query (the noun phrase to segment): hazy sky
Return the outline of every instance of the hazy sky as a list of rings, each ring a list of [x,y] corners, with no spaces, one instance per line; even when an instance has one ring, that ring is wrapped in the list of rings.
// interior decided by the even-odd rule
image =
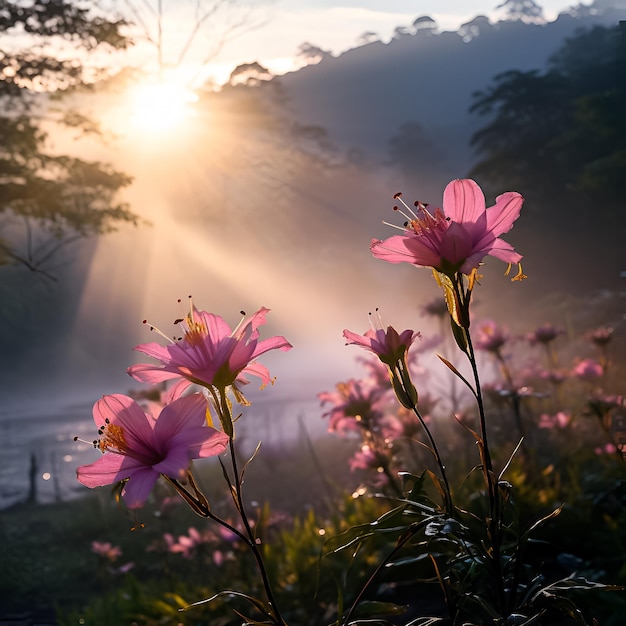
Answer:
[[[499,16],[496,8],[501,0],[255,0],[249,0],[261,8],[243,20],[247,27],[220,49],[219,56],[213,59],[211,73],[218,82],[224,82],[234,67],[240,64],[258,61],[277,74],[294,68],[293,61],[301,44],[308,42],[336,55],[356,46],[360,35],[366,32],[373,32],[383,41],[390,41],[397,26],[410,27],[418,16],[428,15],[435,19],[441,30],[455,30],[462,24],[481,14],[489,16],[495,22]],[[193,31],[194,3],[190,1],[164,0],[161,5],[166,14],[164,21],[164,40],[171,42],[172,48],[165,55],[168,63],[177,58],[187,35]],[[186,65],[190,69],[192,59],[206,59],[207,47],[219,41],[221,33],[217,29],[204,39],[196,38],[197,49],[186,56]],[[546,18],[551,21],[563,10],[577,2],[573,0],[539,0]],[[153,8],[156,0],[136,1],[131,2],[149,23],[155,14]],[[242,16],[226,4],[218,19],[210,22],[220,24],[220,20],[235,22]],[[139,61],[144,68],[149,60]]]

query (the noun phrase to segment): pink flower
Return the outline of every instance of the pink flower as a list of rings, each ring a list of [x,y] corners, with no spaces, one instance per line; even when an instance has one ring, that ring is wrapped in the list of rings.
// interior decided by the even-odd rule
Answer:
[[[343,336],[347,341],[347,345],[352,344],[358,345],[376,354],[381,361],[387,365],[393,367],[396,362],[404,359],[404,356],[409,347],[417,338],[421,338],[421,333],[410,330],[406,330],[399,334],[392,326],[388,326],[386,330],[381,328],[377,329],[368,329],[362,336],[347,329],[343,331]]]
[[[397,398],[401,405],[410,408],[415,407],[418,398],[416,390],[410,378],[407,350],[416,338],[421,338],[421,334],[412,330],[406,330],[399,334],[392,326],[388,326],[386,330],[382,327],[382,321],[379,316],[377,329],[373,326],[361,336],[347,329],[343,331],[344,337],[348,340],[346,345],[353,344],[358,345],[377,355],[381,362],[387,366],[389,378]]]
[[[193,527],[189,527],[188,535],[180,535],[177,542],[170,546],[171,553],[180,553],[184,558],[191,559],[202,549],[203,545],[215,543],[218,537],[211,531],[207,530],[202,533]]]
[[[358,469],[366,470],[376,468],[380,465],[380,460],[376,452],[374,452],[368,445],[364,445],[360,450],[356,452],[350,460],[349,458],[349,465],[352,472]]]
[[[498,353],[501,347],[506,343],[509,338],[508,332],[503,328],[499,327],[494,320],[485,320],[479,325],[477,335],[474,342],[476,348],[487,352]]]
[[[602,377],[603,373],[603,368],[601,364],[594,359],[588,358],[581,361],[574,367],[572,372],[573,376],[583,380],[593,380]]]
[[[545,323],[537,328],[532,332],[527,335],[528,342],[533,345],[538,343],[543,344],[548,344],[558,337],[560,335],[565,333],[565,329],[558,328],[549,323]]]
[[[267,368],[255,362],[255,358],[268,351],[275,349],[286,351],[292,347],[284,337],[277,336],[259,342],[258,327],[264,323],[269,309],[263,307],[232,330],[222,317],[193,308],[186,318],[177,321],[183,332],[182,338],[166,346],[154,342],[139,345],[134,349],[158,360],[161,364],[136,364],[127,369],[128,374],[141,382],[156,383],[169,379],[182,377],[193,383],[224,389],[238,382],[246,383],[245,374],[256,376],[265,384],[272,382]]]
[[[554,415],[544,414],[540,415],[540,420],[538,426],[539,428],[548,429],[556,428],[561,429],[565,428],[569,424],[571,420],[571,415],[564,411],[560,411]]]
[[[213,456],[222,453],[228,442],[228,435],[206,426],[206,399],[200,394],[194,394],[180,398],[164,407],[156,420],[144,412],[132,398],[121,394],[103,396],[94,406],[93,415],[100,437],[93,445],[105,453],[96,462],[77,468],[77,479],[84,485],[91,488],[127,480],[121,493],[130,509],[142,506],[160,475],[164,475],[174,479],[185,478],[191,459]]]
[[[451,181],[445,188],[443,199],[443,210],[437,208],[432,215],[424,204],[416,202],[416,212],[405,205],[409,212],[403,234],[393,236],[383,241],[373,239],[370,248],[374,256],[392,263],[407,262],[420,267],[430,267],[450,277],[459,271],[466,274],[477,268],[485,256],[490,255],[510,264],[520,262],[522,258],[512,246],[498,236],[510,230],[519,216],[523,200],[519,193],[507,192],[497,197],[495,206],[487,208],[482,190],[475,181],[468,179]],[[516,279],[522,278],[521,269]]]
[[[606,455],[616,454],[618,450],[615,445],[611,443],[608,443],[603,446],[594,448],[595,455],[601,455],[608,454]]]
[[[329,431],[343,433],[350,430],[355,431],[359,429],[359,424],[366,428],[370,428],[382,415],[377,404],[385,394],[387,390],[376,385],[369,381],[357,381],[352,379],[346,382],[338,383],[334,392],[322,392],[318,394],[321,405],[332,404],[332,408],[322,415],[330,418]]]
[[[611,327],[600,327],[588,333],[588,337],[591,342],[600,347],[606,346],[611,340],[614,332],[614,329]]]
[[[563,383],[568,377],[568,373],[562,370],[556,369],[551,369],[549,370],[541,370],[539,373],[539,377],[545,380],[547,380],[554,385],[559,385]]]
[[[114,562],[121,556],[122,552],[119,546],[115,546],[109,542],[101,542],[94,540],[91,544],[91,548],[92,552],[93,552],[107,561]]]
[[[391,383],[389,379],[388,367],[377,358],[375,358],[370,355],[363,356],[358,356],[356,360],[368,370],[368,377],[372,379],[373,384],[379,387],[387,389],[391,389]]]
[[[379,421],[380,432],[385,442],[395,441],[405,436],[405,426],[401,419],[394,415],[384,415]]]

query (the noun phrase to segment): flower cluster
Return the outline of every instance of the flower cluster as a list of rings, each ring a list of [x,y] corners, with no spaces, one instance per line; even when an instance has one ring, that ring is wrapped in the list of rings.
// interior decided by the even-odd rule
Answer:
[[[94,487],[117,483],[122,485],[121,494],[129,508],[137,508],[143,505],[159,477],[164,477],[180,488],[179,482],[188,478],[191,460],[219,455],[224,452],[234,433],[226,392],[231,389],[236,397],[243,399],[237,385],[247,383],[246,374],[255,375],[265,384],[272,380],[266,367],[254,361],[259,355],[274,349],[287,350],[292,347],[282,336],[259,341],[259,326],[265,323],[269,309],[263,307],[232,330],[221,317],[192,307],[187,317],[176,321],[183,331],[183,338],[166,346],[155,343],[138,345],[135,349],[159,360],[161,364],[141,364],[130,366],[127,371],[134,378],[143,382],[157,383],[176,378],[177,384],[160,396],[160,402],[148,402],[147,412],[131,397],[120,394],[106,395],[94,404],[93,415],[99,437],[92,444],[104,454],[96,462],[77,468],[77,479],[86,486]],[[193,383],[209,390],[215,399],[213,408],[204,393],[199,392],[183,395]],[[212,408],[217,411],[224,428],[222,432],[206,424]]]
[[[78,481],[91,488],[115,483],[129,509],[143,506],[160,477],[198,515],[217,525],[217,529],[189,527],[186,534],[165,533],[150,547],[164,559],[175,554],[186,560],[185,569],[222,574],[251,555],[261,584],[252,583],[247,559],[243,581],[252,591],[229,588],[187,605],[176,595],[179,610],[223,601],[246,601],[253,615],[233,604],[237,620],[248,624],[331,623],[337,626],[364,624],[513,624],[566,623],[587,624],[569,591],[618,589],[578,574],[571,555],[548,556],[527,548],[536,531],[559,517],[562,505],[528,523],[529,514],[518,512],[518,492],[544,486],[554,467],[550,437],[573,432],[583,419],[601,429],[582,429],[578,446],[613,454],[626,446],[626,421],[623,396],[611,392],[609,350],[614,328],[599,328],[586,335],[597,354],[585,354],[565,368],[557,348],[567,333],[548,323],[518,337],[492,319],[476,320],[471,309],[472,295],[479,282],[478,270],[487,255],[520,267],[513,280],[522,280],[521,255],[499,236],[509,231],[519,216],[524,198],[517,192],[502,193],[488,209],[482,191],[474,180],[453,180],[444,190],[442,208],[431,209],[423,202],[395,207],[406,220],[400,234],[370,243],[375,258],[431,268],[444,297],[423,306],[423,312],[438,319],[442,336],[424,339],[421,332],[384,325],[377,309],[366,332],[342,331],[346,344],[363,349],[367,376],[338,383],[333,391],[317,394],[330,431],[355,442],[348,468],[370,479],[376,498],[360,498],[369,488],[361,485],[349,500],[375,502],[379,515],[371,521],[339,519],[352,505],[331,507],[337,535],[326,538],[329,519],[321,526],[313,511],[293,523],[299,537],[279,532],[276,546],[265,532],[273,523],[269,508],[258,507],[252,520],[243,493],[244,478],[261,445],[240,469],[235,443],[234,401],[250,406],[241,389],[253,375],[264,385],[275,382],[266,367],[255,360],[270,350],[288,351],[292,346],[282,335],[260,340],[260,331],[269,310],[263,307],[232,329],[221,316],[194,308],[176,321],[177,337],[163,345],[153,342],[135,347],[157,362],[131,365],[126,372],[137,381],[160,385],[172,379],[176,384],[146,393],[106,395],[94,404],[93,415],[98,433],[93,445],[103,456],[77,470]],[[209,502],[194,477],[193,460],[217,456],[227,488],[224,502]],[[323,565],[347,551],[350,555],[343,571],[331,565],[330,585],[337,598],[320,600],[315,618],[295,590],[305,588],[321,598]],[[424,351],[433,349],[451,385],[447,399],[435,398],[444,378],[431,379],[422,364]],[[439,585],[435,616],[419,616],[425,584]],[[93,542],[92,548],[104,561],[114,562],[122,552],[113,544]],[[515,369],[512,353],[523,348],[528,359],[523,368]],[[472,459],[461,453],[460,437],[473,442]],[[447,416],[461,436],[441,427]],[[304,528],[314,532],[315,541],[302,541]],[[460,462],[447,464],[442,449]],[[569,569],[561,579],[556,568]],[[221,513],[225,501],[232,514]],[[544,497],[542,505],[559,499]],[[356,590],[353,575],[362,579]]]

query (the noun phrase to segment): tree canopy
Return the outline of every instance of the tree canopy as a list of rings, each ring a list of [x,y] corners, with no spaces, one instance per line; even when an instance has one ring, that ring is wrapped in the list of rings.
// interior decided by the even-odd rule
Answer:
[[[78,239],[111,231],[124,222],[137,223],[137,218],[125,204],[116,200],[117,192],[131,182],[131,178],[107,164],[52,152],[49,141],[49,129],[56,124],[75,129],[81,133],[99,133],[97,125],[69,105],[60,106],[63,97],[76,97],[91,89],[108,71],[90,63],[90,53],[99,49],[119,50],[131,43],[123,34],[124,20],[106,16],[95,10],[95,4],[78,3],[65,0],[35,0],[28,2],[0,0],[0,33],[5,43],[0,53],[0,265],[20,265],[54,278],[49,264],[61,249]]]
[[[569,228],[577,228],[582,232],[599,218],[623,230],[625,225],[621,197],[618,187],[626,167],[626,96],[624,88],[624,33],[620,29],[597,26],[566,40],[552,58],[546,71],[526,71],[512,70],[496,76],[491,86],[475,95],[472,110],[488,119],[488,123],[472,137],[472,143],[480,158],[470,174],[489,184],[496,193],[505,188],[524,190],[530,210],[539,210],[547,222],[560,223],[566,218]]]

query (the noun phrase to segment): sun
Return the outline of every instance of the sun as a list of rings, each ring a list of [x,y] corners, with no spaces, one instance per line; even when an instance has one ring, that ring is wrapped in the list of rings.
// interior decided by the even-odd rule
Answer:
[[[138,84],[129,91],[130,116],[129,121],[131,127],[139,130],[157,132],[164,132],[173,130],[190,121],[194,113],[192,106],[197,100],[197,95],[188,89],[176,83],[158,82]]]

